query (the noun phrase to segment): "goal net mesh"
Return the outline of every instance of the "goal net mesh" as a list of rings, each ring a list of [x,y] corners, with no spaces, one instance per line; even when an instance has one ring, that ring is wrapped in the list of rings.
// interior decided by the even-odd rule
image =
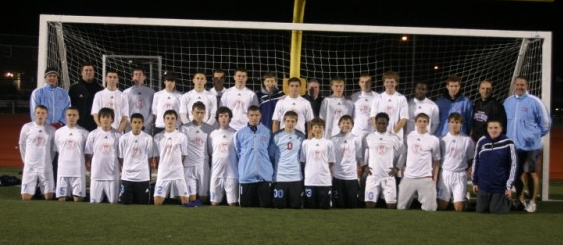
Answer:
[[[381,74],[389,69],[400,73],[399,91],[410,98],[413,93],[413,84],[417,81],[425,81],[430,85],[428,97],[435,99],[444,93],[446,77],[453,74],[460,76],[463,82],[462,92],[473,100],[478,97],[478,83],[484,79],[491,79],[495,88],[493,96],[501,100],[509,94],[510,86],[515,70],[529,78],[530,94],[541,95],[542,39],[527,39],[527,46],[522,52],[523,38],[448,36],[431,34],[427,35],[329,32],[303,31],[300,75],[307,80],[315,78],[320,80],[323,95],[330,95],[330,78],[337,76],[343,77],[347,84],[345,93],[349,95],[360,88],[357,84],[360,73],[369,73],[374,80],[374,91],[379,92],[383,91]],[[155,65],[154,59],[112,58],[105,63],[106,68],[119,71],[121,90],[131,85],[131,75],[133,67],[140,66],[147,70],[148,83],[158,91],[162,86],[161,75],[168,70],[178,74],[177,89],[183,93],[193,88],[191,80],[195,71],[202,71],[207,75],[208,87],[212,86],[211,76],[214,69],[224,69],[227,73],[227,86],[233,86],[232,74],[236,68],[246,68],[249,78],[246,86],[259,92],[263,73],[274,71],[280,79],[289,77],[291,31],[266,29],[241,29],[159,26],[86,24],[49,22],[47,65],[61,68],[66,65],[70,84],[80,79],[80,64],[87,61],[97,64],[97,80],[102,82],[102,55],[157,57],[162,57],[162,69]]]

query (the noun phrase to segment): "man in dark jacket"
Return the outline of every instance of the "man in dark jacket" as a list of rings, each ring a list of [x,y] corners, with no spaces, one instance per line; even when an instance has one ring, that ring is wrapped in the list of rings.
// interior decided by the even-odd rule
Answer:
[[[476,100],[474,104],[473,112],[471,136],[474,142],[478,142],[479,138],[487,134],[487,122],[489,118],[494,118],[499,120],[503,129],[503,134],[507,133],[506,132],[506,114],[504,108],[502,104],[492,97],[492,90],[493,92],[492,82],[489,78],[481,81],[479,87],[479,93],[481,98]]]
[[[500,120],[492,118],[487,123],[487,130],[488,134],[483,137],[477,142],[476,153],[473,161],[472,174],[473,191],[477,194],[477,202],[476,211],[482,213],[490,212],[491,213],[507,213],[510,209],[511,205],[510,201],[511,191],[516,175],[517,158],[515,144],[502,133],[502,126]]]
[[[82,64],[81,69],[81,79],[70,87],[69,92],[70,99],[73,106],[78,108],[80,116],[78,124],[87,130],[92,131],[97,128],[97,126],[92,116],[90,116],[93,102],[95,94],[100,91],[104,89],[95,79],[95,67],[93,63],[87,63]]]

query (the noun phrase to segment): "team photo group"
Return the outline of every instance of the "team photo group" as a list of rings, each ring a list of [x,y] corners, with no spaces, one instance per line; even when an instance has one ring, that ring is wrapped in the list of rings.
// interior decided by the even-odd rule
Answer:
[[[175,89],[179,79],[172,71],[165,74],[162,90],[157,92],[145,83],[146,78],[144,68],[133,68],[130,87],[120,92],[118,88],[123,75],[114,70],[107,70],[104,79],[105,89],[96,79],[96,65],[84,62],[80,69],[81,79],[65,90],[59,86],[60,73],[56,68],[47,68],[44,74],[45,84],[32,92],[30,103],[31,122],[22,126],[19,141],[23,170],[21,193],[23,200],[32,200],[39,190],[45,199],[134,204],[156,204],[180,203],[184,207],[223,205],[247,207],[302,208],[369,208],[410,209],[415,202],[424,211],[448,210],[467,211],[471,193],[476,196],[475,211],[485,213],[506,213],[512,210],[536,211],[540,179],[538,169],[541,165],[542,139],[551,129],[551,116],[541,99],[528,93],[528,79],[519,75],[511,81],[493,81],[484,78],[479,84],[479,96],[473,101],[463,95],[463,79],[453,74],[439,82],[445,93],[434,101],[427,97],[430,84],[414,80],[413,97],[409,99],[397,91],[400,81],[400,74],[392,70],[379,74],[358,74],[359,91],[346,95],[347,80],[336,76],[327,81],[312,79],[288,78],[284,93],[275,72],[263,73],[260,92],[247,88],[248,72],[242,68],[231,72],[219,69],[210,74],[196,72],[191,76],[193,89],[183,94]],[[509,97],[496,99],[492,96],[495,83],[510,83],[514,89]],[[324,82],[330,86],[331,94],[325,97],[320,92]],[[232,76],[234,86],[227,88],[227,76]],[[303,86],[307,91],[302,97]]]

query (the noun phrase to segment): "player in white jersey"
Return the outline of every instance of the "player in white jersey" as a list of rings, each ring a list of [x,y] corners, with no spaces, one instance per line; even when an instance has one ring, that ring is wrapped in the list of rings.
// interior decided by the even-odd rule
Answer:
[[[309,132],[311,128],[310,123],[314,116],[313,111],[311,105],[308,100],[304,98],[299,95],[299,91],[301,87],[301,79],[294,77],[288,80],[289,94],[285,97],[279,100],[276,105],[274,111],[272,118],[273,123],[272,126],[272,132],[277,132],[281,128],[285,128],[285,124],[283,118],[287,111],[294,111],[298,115],[297,124],[295,125],[295,129],[301,131],[302,133]]]
[[[180,132],[186,134],[188,141],[188,153],[183,163],[185,179],[188,189],[190,202],[186,205],[189,207],[197,207],[207,202],[209,189],[210,175],[209,157],[210,153],[208,147],[207,142],[209,134],[213,129],[213,127],[202,120],[206,117],[206,107],[202,102],[198,101],[192,105],[192,116],[193,120],[180,128]]]
[[[358,83],[360,87],[360,91],[356,92],[351,95],[351,100],[354,104],[354,126],[351,132],[362,140],[365,135],[375,131],[375,127],[371,121],[371,108],[373,104],[373,100],[380,95],[372,90],[372,79],[370,75],[366,73],[362,73],[359,78]]]
[[[246,87],[247,75],[247,71],[243,69],[237,69],[233,77],[235,81],[235,86],[230,88],[222,95],[221,100],[221,106],[227,107],[231,109],[233,113],[233,117],[231,121],[230,125],[233,129],[238,130],[242,128],[247,126],[248,122],[248,116],[247,118],[248,108],[252,105],[260,106],[259,105],[258,99],[254,91],[251,90]]]
[[[415,130],[415,115],[422,113],[429,115],[430,121],[428,127],[428,132],[433,136],[439,124],[439,109],[435,102],[426,97],[428,90],[428,86],[426,82],[420,81],[416,81],[414,89],[414,98],[408,101],[408,106],[409,118],[407,124],[406,135]]]
[[[361,160],[362,156],[361,147],[361,139],[357,136],[351,133],[352,128],[354,125],[354,121],[350,115],[344,115],[339,120],[340,133],[332,137],[331,140],[333,142],[336,161],[333,168],[332,189],[332,206],[339,208],[356,208],[358,203],[359,188],[358,173],[361,166]]]
[[[144,73],[144,69],[140,67],[133,68],[132,80],[133,84],[130,88],[123,90],[123,95],[124,99],[128,101],[129,111],[128,109],[129,114],[126,115],[129,117],[135,113],[138,113],[142,115],[144,119],[144,127],[143,131],[149,134],[152,134],[152,127],[154,123],[154,119],[152,113],[151,107],[153,103],[153,99],[155,92],[152,88],[146,86],[145,82],[146,78]],[[128,124],[127,131],[131,131],[131,127]]]
[[[35,121],[24,124],[21,130],[19,140],[19,147],[22,160],[24,164],[21,189],[22,200],[31,200],[36,191],[37,185],[39,185],[41,192],[44,196],[45,200],[49,200],[53,199],[55,187],[52,162],[54,157],[53,140],[55,133],[55,127],[46,124],[46,120],[48,115],[48,108],[42,105],[37,105],[34,110]]]
[[[99,203],[106,197],[108,202],[113,204],[118,202],[119,188],[119,174],[118,149],[119,139],[121,134],[111,126],[115,116],[113,110],[109,108],[102,108],[97,114],[101,126],[89,133],[85,146],[86,166],[91,169],[90,194],[90,203]]]
[[[417,193],[418,195],[418,201],[422,204],[421,208],[425,211],[436,211],[437,206],[436,199],[436,183],[438,175],[441,156],[440,155],[440,146],[438,138],[428,133],[427,129],[429,118],[427,114],[421,113],[415,117],[416,131],[411,132],[407,137],[407,153],[406,166],[404,172],[404,176],[399,186],[399,192],[397,209],[403,210],[409,208],[412,201]]]
[[[288,207],[297,209],[302,207],[303,189],[303,176],[301,170],[300,156],[302,143],[306,138],[303,132],[296,130],[296,125],[299,120],[298,114],[294,111],[288,111],[283,115],[284,128],[273,135],[269,147],[269,154],[274,164],[274,173],[273,202],[273,206],[277,208],[284,208]]]
[[[99,128],[101,125],[101,121],[100,123],[99,118],[98,112],[103,108],[108,108],[112,109],[115,117],[111,126],[119,132],[123,132],[125,130],[128,120],[129,113],[129,109],[128,100],[122,96],[122,92],[117,89],[117,84],[119,80],[117,71],[110,70],[106,74],[106,88],[103,90],[96,93],[94,97],[91,114]]]
[[[395,177],[399,170],[395,160],[403,150],[403,142],[398,136],[387,131],[389,121],[389,117],[386,113],[382,112],[375,115],[376,131],[369,134],[363,139],[362,148],[365,153],[365,157],[364,164],[365,172],[368,176],[366,180],[365,197],[366,208],[375,208],[380,195],[382,194],[388,209],[395,209],[397,205],[397,187]]]
[[[326,98],[322,101],[320,109],[319,116],[322,119],[326,122],[326,126],[324,136],[325,138],[330,139],[334,135],[339,134],[338,120],[344,115],[349,115],[354,116],[354,106],[353,102],[344,97],[345,83],[344,79],[340,77],[336,77],[331,79],[331,85],[332,95]]]
[[[216,114],[216,119],[220,128],[214,130],[209,134],[208,147],[211,153],[211,166],[210,189],[210,201],[212,205],[217,205],[221,203],[225,192],[226,196],[227,202],[230,206],[236,206],[238,202],[238,178],[236,166],[237,160],[236,152],[234,148],[234,142],[233,138],[236,132],[236,131],[229,126],[230,119],[232,118],[232,113],[230,109],[226,107],[219,107]]]
[[[81,201],[86,195],[85,162],[85,155],[84,153],[85,145],[89,132],[77,124],[79,117],[79,110],[75,107],[66,108],[65,115],[67,125],[61,128],[56,131],[54,143],[59,154],[58,161],[56,196],[59,201],[66,201],[67,197],[72,196],[75,202]]]
[[[194,120],[193,115],[190,113],[195,102],[201,102],[205,105],[206,111],[203,121],[204,122],[210,125],[214,125],[216,121],[214,117],[216,113],[217,107],[217,103],[216,96],[204,89],[207,82],[205,74],[202,72],[196,72],[193,77],[194,89],[182,95],[180,101],[180,115],[183,123],[185,124]]]
[[[335,161],[334,145],[331,141],[323,137],[325,121],[319,118],[314,118],[311,123],[311,127],[313,138],[303,141],[300,157],[300,160],[304,166],[304,183],[305,189],[304,208],[319,208],[326,209],[330,208],[332,179],[332,171]]]
[[[409,119],[407,98],[395,90],[399,82],[399,76],[397,72],[393,71],[388,71],[383,74],[382,78],[385,89],[378,98],[374,99],[371,111],[372,122],[375,124],[375,115],[381,112],[384,112],[388,114],[390,118],[388,129],[387,131],[397,135],[402,139],[404,138],[403,128]]]
[[[144,119],[142,114],[138,113],[131,114],[131,126],[132,130],[119,138],[119,162],[122,170],[121,175],[122,184],[121,185],[121,192],[119,198],[119,202],[123,204],[149,204],[150,198],[150,165],[154,156],[154,142],[152,137],[147,133],[142,131],[144,125]]]
[[[180,99],[182,94],[176,90],[176,78],[175,74],[171,73],[167,73],[164,79],[164,83],[165,87],[164,89],[154,94],[153,103],[151,108],[153,116],[155,119],[155,126],[153,132],[154,136],[155,135],[163,131],[165,127],[164,120],[164,112],[168,110],[180,111]],[[181,126],[181,121],[177,119],[176,128],[178,128]]]
[[[437,186],[438,207],[441,211],[447,208],[452,196],[455,211],[463,211],[466,200],[468,173],[474,157],[474,153],[475,149],[474,144],[471,138],[461,132],[462,124],[464,123],[462,114],[455,112],[448,117],[449,128],[449,132],[440,139],[440,145],[442,157],[439,178]]]
[[[179,198],[182,204],[185,205],[188,203],[188,195],[187,186],[184,177],[184,171],[183,162],[187,154],[187,139],[186,135],[176,130],[176,122],[179,121],[177,112],[173,110],[168,110],[163,114],[165,126],[164,131],[154,136],[156,150],[155,155],[156,160],[155,163],[158,167],[157,179],[154,192],[154,201],[155,205],[162,205],[167,196]]]

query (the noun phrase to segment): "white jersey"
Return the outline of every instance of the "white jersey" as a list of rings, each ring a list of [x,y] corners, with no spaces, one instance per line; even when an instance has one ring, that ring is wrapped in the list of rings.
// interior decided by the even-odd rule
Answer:
[[[407,154],[406,167],[403,175],[408,178],[419,178],[432,177],[433,161],[438,161],[441,159],[440,152],[440,144],[438,138],[428,133],[420,134],[416,131],[412,131],[407,137]]]
[[[358,179],[357,172],[357,167],[360,162],[362,157],[361,148],[361,142],[360,138],[353,134],[349,133],[345,135],[340,133],[330,138],[334,146],[335,160],[336,160],[335,164],[333,168],[333,177],[338,179],[345,180],[354,180]]]
[[[99,113],[99,110],[103,108],[110,108],[114,110],[114,120],[111,126],[115,129],[118,129],[122,117],[128,117],[129,113],[129,109],[128,100],[122,96],[122,92],[116,89],[115,91],[111,91],[107,89],[100,91],[95,94],[91,112],[92,115]]]
[[[475,149],[473,141],[470,137],[463,134],[456,135],[452,135],[448,132],[447,134],[442,137],[440,141],[440,145],[442,156],[441,168],[447,170],[455,172],[464,172],[468,167],[467,163],[469,159],[473,159]]]
[[[135,135],[131,132],[129,132],[120,137],[119,142],[119,158],[123,159],[123,164],[121,178],[123,180],[137,182],[146,181],[150,181],[150,170],[149,159],[155,156],[154,152],[155,150],[153,138],[148,134],[142,131],[139,135]]]
[[[208,124],[211,125],[215,124],[216,120],[215,118],[217,109],[217,100],[216,96],[205,90],[201,92],[199,92],[192,90],[181,96],[180,103],[180,113],[186,113],[187,117],[190,122],[193,121],[192,108],[193,104],[200,101],[205,105],[206,111],[203,121]]]
[[[415,130],[415,118],[417,114],[423,113],[429,116],[429,120],[427,130],[430,134],[434,135],[435,132],[439,124],[439,109],[436,103],[428,98],[426,98],[422,101],[415,98],[412,98],[408,103],[409,119],[407,122],[407,128],[406,133],[407,135],[411,132]]]
[[[236,152],[234,146],[234,142],[233,138],[236,132],[235,130],[229,127],[228,129],[218,129],[214,130],[209,134],[208,145],[209,150],[212,152],[211,159],[211,179],[220,178],[234,178],[238,179],[237,167],[237,159]]]
[[[320,108],[319,117],[325,121],[325,133],[324,137],[328,139],[335,135],[339,133],[340,130],[338,126],[338,122],[341,117],[345,115],[350,115],[352,118],[354,115],[354,106],[352,102],[344,97],[337,97],[332,96],[324,98]]]
[[[320,139],[313,138],[303,141],[300,158],[300,162],[305,162],[304,175],[305,175],[304,186],[332,186],[332,178],[330,170],[330,163],[335,163],[334,144],[329,140],[324,138]]]
[[[153,98],[155,93],[154,89],[151,88],[143,84],[144,85],[133,85],[132,87],[128,88],[123,91],[123,97],[128,101],[129,109],[129,114],[124,114],[130,117],[133,113],[139,113],[144,116],[144,120],[145,132],[151,132],[149,131],[152,127],[153,121],[151,107],[153,103]]]
[[[58,170],[57,174],[58,178],[63,177],[83,177],[85,173],[85,160],[84,151],[86,142],[89,132],[82,127],[78,126],[71,128],[65,126],[55,131],[55,141],[56,149],[59,153],[58,158]]]
[[[119,180],[119,174],[118,149],[120,135],[122,134],[113,128],[109,131],[105,131],[99,128],[89,133],[86,143],[85,150],[85,154],[93,155],[91,162],[91,180]]]
[[[390,95],[383,91],[378,98],[374,99],[373,104],[371,110],[371,117],[375,117],[378,113],[383,112],[387,113],[390,119],[389,124],[387,130],[388,132],[395,133],[393,130],[395,126],[396,126],[400,119],[409,119],[408,108],[408,104],[405,96],[397,92],[391,95]],[[404,137],[403,128],[402,128],[396,133],[402,140]]]
[[[230,125],[233,129],[238,130],[248,125],[248,119],[247,115],[248,109],[251,105],[259,105],[258,99],[255,93],[251,90],[247,88],[239,89],[235,87],[231,87],[224,92],[221,98],[221,106],[229,107],[232,111],[233,117],[230,123]]]
[[[184,174],[182,161],[182,157],[187,155],[187,139],[186,135],[176,130],[172,132],[166,132],[164,131],[154,136],[154,139],[157,151],[155,156],[159,156],[158,172],[157,177],[157,181],[170,180],[184,180]]]
[[[365,160],[364,165],[367,164],[371,171],[373,177],[377,179],[381,179],[389,177],[389,172],[394,166],[394,160],[403,152],[403,142],[397,135],[386,132],[382,134],[376,131],[367,135],[363,140],[362,145],[363,152],[365,152]]]
[[[285,113],[289,111],[293,111],[297,113],[298,117],[297,123],[294,128],[302,132],[306,132],[306,122],[310,121],[314,118],[314,114],[311,105],[308,100],[300,96],[296,98],[292,98],[286,95],[284,98],[278,100],[275,107],[272,119],[280,122],[279,129],[283,129],[285,126],[284,120],[283,120]]]
[[[187,151],[188,153],[184,161],[184,167],[194,166],[203,168],[205,164],[209,164],[209,157],[210,153],[208,149],[207,139],[209,135],[213,129],[209,124],[203,123],[199,125],[196,125],[191,122],[180,127],[180,132],[184,133],[187,137],[188,141]]]
[[[24,166],[24,171],[37,172],[44,172],[53,171],[52,167],[52,163],[54,156],[54,146],[53,142],[55,133],[55,128],[50,125],[37,125],[34,121],[24,124],[21,130],[19,140],[19,146],[22,159]]]
[[[173,110],[179,113],[180,107],[180,99],[182,95],[179,91],[167,92],[166,90],[162,90],[155,93],[153,99],[152,110],[152,114],[156,116],[155,122],[155,126],[159,128],[164,128],[165,126],[163,117],[165,112],[168,110]],[[181,120],[177,120],[176,128],[180,127],[181,123]]]
[[[367,93],[362,91],[359,91],[351,95],[351,99],[354,104],[354,126],[352,130],[352,133],[361,138],[370,133],[375,131],[375,127],[371,121],[371,108],[373,104],[373,100],[378,97],[380,97],[378,93],[372,91]]]

